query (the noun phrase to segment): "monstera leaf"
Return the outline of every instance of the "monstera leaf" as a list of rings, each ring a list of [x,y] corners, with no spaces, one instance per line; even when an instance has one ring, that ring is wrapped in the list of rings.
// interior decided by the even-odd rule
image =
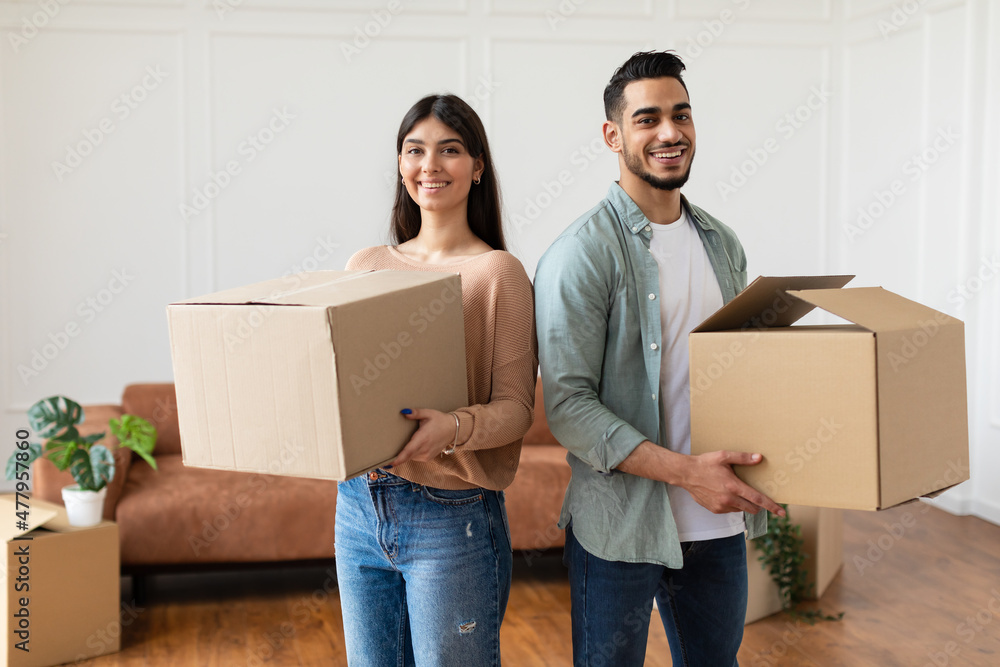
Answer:
[[[63,396],[53,396],[39,401],[30,407],[27,414],[31,428],[42,438],[55,438],[60,440],[69,441],[76,439],[79,435],[75,426],[84,420],[84,409],[77,403]]]
[[[91,447],[89,453],[82,449],[75,450],[70,462],[69,468],[78,485],[84,490],[99,491],[113,478],[115,467],[113,455],[104,445],[96,445]]]
[[[109,422],[111,432],[119,439],[121,446],[131,449],[148,462],[151,467],[157,470],[157,464],[152,455],[157,436],[157,430],[153,425],[144,419],[133,415],[126,414],[119,420],[112,418]]]

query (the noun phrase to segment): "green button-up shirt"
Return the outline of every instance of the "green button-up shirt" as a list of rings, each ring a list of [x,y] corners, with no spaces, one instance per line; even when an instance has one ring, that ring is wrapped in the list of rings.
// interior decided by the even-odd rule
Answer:
[[[564,501],[559,525],[562,529],[572,520],[574,535],[590,553],[606,560],[656,563],[680,569],[683,559],[665,483],[614,470],[645,439],[664,447],[662,405],[660,400],[661,332],[658,266],[650,252],[651,222],[617,183],[611,185],[607,197],[563,232],[540,259],[534,281],[539,354],[548,423],[557,440],[568,449],[572,476]],[[726,303],[746,286],[746,256],[733,230],[682,198],[682,204],[692,218],[710,259]],[[749,539],[762,534],[766,527],[766,511],[755,515],[745,514]]]

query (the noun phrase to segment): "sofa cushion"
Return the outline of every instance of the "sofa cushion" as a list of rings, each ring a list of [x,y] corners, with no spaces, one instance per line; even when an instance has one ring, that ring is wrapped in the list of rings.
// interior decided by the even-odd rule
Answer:
[[[534,413],[534,420],[532,425],[524,436],[523,445],[533,445],[542,444],[546,445],[558,443],[548,426],[544,408],[543,391],[540,376],[536,382]]]
[[[533,550],[562,546],[564,542],[564,532],[556,527],[564,495],[570,479],[571,470],[566,460],[567,451],[561,445],[537,445],[522,448],[520,464],[513,483],[505,492],[506,504],[511,533],[512,548],[516,550]]]
[[[122,412],[144,418],[157,428],[157,441],[155,455],[181,454],[175,390],[173,383],[128,384],[123,393],[122,402]]]
[[[212,562],[254,562],[333,558],[336,483],[332,481],[297,478],[184,467],[180,455],[156,456],[159,472],[153,471],[149,466],[133,464],[117,507],[116,517],[120,530],[122,565]]]

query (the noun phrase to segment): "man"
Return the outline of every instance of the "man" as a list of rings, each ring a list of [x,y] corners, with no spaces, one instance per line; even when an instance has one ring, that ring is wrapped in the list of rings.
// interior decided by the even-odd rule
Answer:
[[[685,199],[679,191],[688,178],[696,147],[694,123],[681,60],[671,53],[636,53],[615,73],[605,91],[604,141],[619,156],[620,176],[603,201],[564,231],[540,260],[535,277],[539,353],[548,422],[556,438],[568,449],[572,475],[559,524],[567,530],[565,556],[571,583],[574,665],[642,666],[654,597],[670,642],[673,664],[718,667],[734,666],[743,631],[747,594],[744,529],[752,539],[765,531],[766,509],[784,515],[782,508],[737,478],[730,466],[758,464],[762,455],[721,451],[691,456],[687,333],[746,286],[746,257],[733,231]]]

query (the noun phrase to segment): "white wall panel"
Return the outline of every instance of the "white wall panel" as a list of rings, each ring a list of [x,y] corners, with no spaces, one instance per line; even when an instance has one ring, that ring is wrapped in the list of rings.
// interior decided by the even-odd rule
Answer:
[[[747,251],[750,275],[791,275],[822,272],[826,247],[824,233],[828,119],[834,94],[827,71],[827,54],[824,48],[770,46],[766,44],[719,45],[707,51],[687,77],[698,136],[697,156],[686,196],[737,230]]]
[[[177,293],[180,282],[180,228],[169,213],[182,181],[180,40],[173,34],[48,29],[37,36],[29,49],[0,61],[3,108],[4,227],[11,229],[6,268],[17,280],[8,296],[10,321],[19,323],[3,336],[6,347],[4,373],[13,380],[3,405],[24,405],[59,391],[92,400],[115,399],[126,381],[163,377],[169,361],[163,305]],[[112,283],[116,271],[125,276]]]
[[[501,84],[491,102],[495,121],[490,138],[502,184],[510,233],[527,271],[531,276],[542,253],[562,230],[601,200],[618,174],[617,159],[603,144],[601,127],[604,121],[603,90],[615,69],[634,49],[633,43],[497,41],[492,55],[496,78]],[[535,63],[531,76],[524,76],[523,60]]]
[[[886,41],[875,40],[847,45],[847,76],[850,86],[843,148],[848,152],[845,161],[845,189],[846,219],[832,221],[834,228],[840,230],[843,253],[838,271],[857,273],[856,285],[878,285],[915,299],[920,269],[917,261],[920,247],[919,233],[921,214],[919,180],[935,173],[918,171],[912,159],[927,144],[923,132],[923,38],[922,33],[910,32]]]
[[[677,0],[677,13],[679,18],[720,19],[722,13],[728,10],[737,15],[759,20],[780,21],[809,20],[826,20],[830,18],[830,0],[802,0],[792,3],[785,0]]]
[[[214,202],[216,284],[221,289],[284,274],[316,254],[323,259],[319,268],[340,269],[355,249],[385,241],[392,191],[396,178],[395,135],[406,109],[429,92],[462,92],[466,44],[456,40],[381,38],[349,64],[341,57],[337,39],[304,38],[300,36],[218,35],[212,41],[212,169],[217,172],[233,161],[241,170]],[[271,120],[287,113],[294,118],[258,151],[248,137],[261,133],[266,140]],[[409,63],[420,75],[396,77],[403,63]],[[332,242],[340,248],[327,253],[322,247]]]

